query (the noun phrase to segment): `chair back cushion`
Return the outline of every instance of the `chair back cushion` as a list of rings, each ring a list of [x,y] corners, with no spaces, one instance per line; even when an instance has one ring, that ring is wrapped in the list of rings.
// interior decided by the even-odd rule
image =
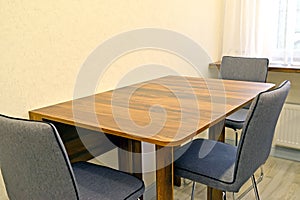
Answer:
[[[260,93],[253,101],[250,108],[246,121],[243,127],[241,137],[238,148],[237,155],[236,171],[237,181],[240,182],[240,181],[245,182],[261,165],[265,163],[270,153],[271,148],[275,129],[277,122],[279,116],[287,96],[290,89],[290,82],[285,80],[278,88],[273,90]]]
[[[12,200],[27,199],[44,200],[78,199],[78,192],[71,165],[61,140],[54,126],[43,122],[37,122],[12,118],[0,115],[0,165],[8,196]]]
[[[268,71],[269,60],[266,58],[257,58],[241,57],[223,56],[220,69],[220,78],[225,79],[235,80],[248,81],[261,82],[265,82],[267,77]]]
[[[245,81],[262,82],[266,82],[268,72],[268,68],[269,62],[268,58],[257,58],[243,57],[223,56],[222,59],[220,70],[219,78],[223,79],[236,80]],[[248,103],[248,104],[243,107],[247,109],[248,109],[252,103]]]

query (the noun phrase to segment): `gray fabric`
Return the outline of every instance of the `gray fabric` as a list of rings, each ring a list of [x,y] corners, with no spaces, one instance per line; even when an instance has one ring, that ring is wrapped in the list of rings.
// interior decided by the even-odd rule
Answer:
[[[238,80],[245,81],[262,82],[266,82],[268,71],[269,60],[266,58],[257,58],[241,57],[223,56],[220,69],[220,73],[219,78],[223,79]],[[229,116],[225,121],[225,126],[234,129],[234,130],[241,129],[246,118],[247,114],[243,111],[235,116]],[[248,104],[243,108],[247,109],[251,106]]]
[[[83,162],[74,163],[73,167],[74,173],[76,178],[80,193],[80,199],[90,199],[113,200],[119,200],[123,199],[130,200],[135,200],[143,194],[144,190],[144,185],[142,181],[135,177],[126,173],[114,170],[110,168],[105,167]]]
[[[274,90],[261,93],[256,97],[251,105],[249,112],[244,125],[239,145],[235,154],[234,152],[235,146],[225,145],[219,142],[215,142],[208,140],[197,140],[178,149],[175,153],[175,158],[179,158],[175,163],[175,175],[184,177],[207,185],[220,190],[232,192],[238,192],[240,188],[268,158],[272,143],[275,129],[279,115],[290,88],[290,82],[286,81]],[[228,167],[231,162],[234,162],[234,168]],[[202,147],[205,142],[212,145],[206,145],[206,148]],[[208,157],[203,157],[204,154]]]
[[[136,199],[141,196],[144,190],[144,182],[128,174],[104,167],[96,165],[80,163],[74,165],[75,176],[63,144],[54,126],[47,123],[12,118],[0,115],[0,164],[8,196],[12,200],[43,200],[98,199]],[[118,198],[112,193],[118,193]],[[102,194],[104,187],[107,191]],[[126,184],[123,183],[126,179]]]
[[[242,128],[245,121],[247,117],[248,113],[248,109],[243,108],[235,112],[226,118],[225,122],[225,126],[231,128],[235,130],[237,129],[241,129]]]
[[[265,82],[267,77],[269,60],[266,58],[257,58],[239,57],[223,56],[221,63],[220,72],[220,78],[224,79],[237,80],[247,81],[260,82]]]
[[[8,196],[12,200],[40,200],[79,199],[77,192],[77,187],[74,180],[70,163],[66,156],[66,152],[62,145],[57,144],[61,142],[59,137],[51,125],[44,123],[15,119],[6,117],[0,115],[0,160],[1,168]]]
[[[249,178],[249,173],[254,173],[257,169],[259,167],[264,164],[268,157],[271,149],[274,134],[277,121],[281,111],[286,98],[290,89],[290,82],[285,80],[278,88],[274,90],[261,93],[254,101],[251,106],[249,110],[250,114],[248,115],[242,131],[240,142],[238,149],[238,162],[236,170],[236,176],[240,178],[236,182],[245,181]]]
[[[208,185],[210,179],[214,179],[219,180],[223,182],[230,183],[234,180],[233,173],[235,164],[237,147],[227,144],[218,142],[211,140],[197,139],[179,149],[175,153],[175,157],[179,157],[175,162],[175,174],[182,177],[200,182]],[[216,164],[217,160],[220,164]],[[181,153],[184,155],[180,157]]]

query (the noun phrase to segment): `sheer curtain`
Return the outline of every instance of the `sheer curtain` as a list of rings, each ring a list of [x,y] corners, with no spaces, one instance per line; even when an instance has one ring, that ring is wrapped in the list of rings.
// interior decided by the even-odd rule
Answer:
[[[223,55],[241,56],[258,57],[271,57],[276,46],[276,39],[277,35],[276,32],[278,16],[278,10],[277,8],[279,0],[225,0],[224,24],[223,41]]]
[[[278,63],[286,65],[300,65],[300,0],[278,0],[277,30],[277,45],[275,50],[272,55],[273,63]]]

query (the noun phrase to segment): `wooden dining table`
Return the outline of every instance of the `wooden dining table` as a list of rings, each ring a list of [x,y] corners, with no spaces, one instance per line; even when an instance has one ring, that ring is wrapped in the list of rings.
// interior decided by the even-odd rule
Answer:
[[[76,99],[29,111],[30,119],[51,122],[56,126],[65,146],[71,162],[85,161],[102,154],[118,146],[119,152],[118,157],[119,169],[132,173],[142,179],[142,165],[143,159],[142,142],[150,143],[155,145],[156,165],[156,193],[158,200],[174,200],[174,175],[173,171],[174,149],[179,146],[191,140],[197,135],[209,128],[209,138],[224,140],[222,136],[224,128],[224,119],[231,114],[253,100],[261,92],[271,89],[275,85],[270,83],[262,83],[215,79],[196,77],[174,76],[167,76],[142,82]],[[215,199],[221,198],[220,192],[209,187],[208,198]]]

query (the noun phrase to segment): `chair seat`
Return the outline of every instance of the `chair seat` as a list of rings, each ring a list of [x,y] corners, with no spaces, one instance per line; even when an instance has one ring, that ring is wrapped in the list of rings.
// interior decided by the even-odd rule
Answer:
[[[95,199],[100,200],[124,200],[122,199],[131,200],[135,200],[139,198],[143,194],[144,190],[144,183],[139,179],[128,174],[124,172],[119,171],[106,167],[85,162],[80,162],[72,164],[73,169],[76,180],[78,186],[80,199],[86,200],[86,199],[90,200]]]
[[[223,143],[211,140],[197,139],[181,147],[175,151],[175,158],[179,158],[174,162],[175,170],[175,175],[208,185],[209,186],[217,189],[219,188],[224,189],[224,184],[226,185],[234,182],[234,169],[236,158],[237,147]],[[216,165],[217,162],[220,165]]]
[[[248,113],[248,109],[243,108],[235,112],[226,118],[225,122],[225,126],[231,128],[235,130],[240,129],[242,129],[243,125],[246,120],[246,118]]]

